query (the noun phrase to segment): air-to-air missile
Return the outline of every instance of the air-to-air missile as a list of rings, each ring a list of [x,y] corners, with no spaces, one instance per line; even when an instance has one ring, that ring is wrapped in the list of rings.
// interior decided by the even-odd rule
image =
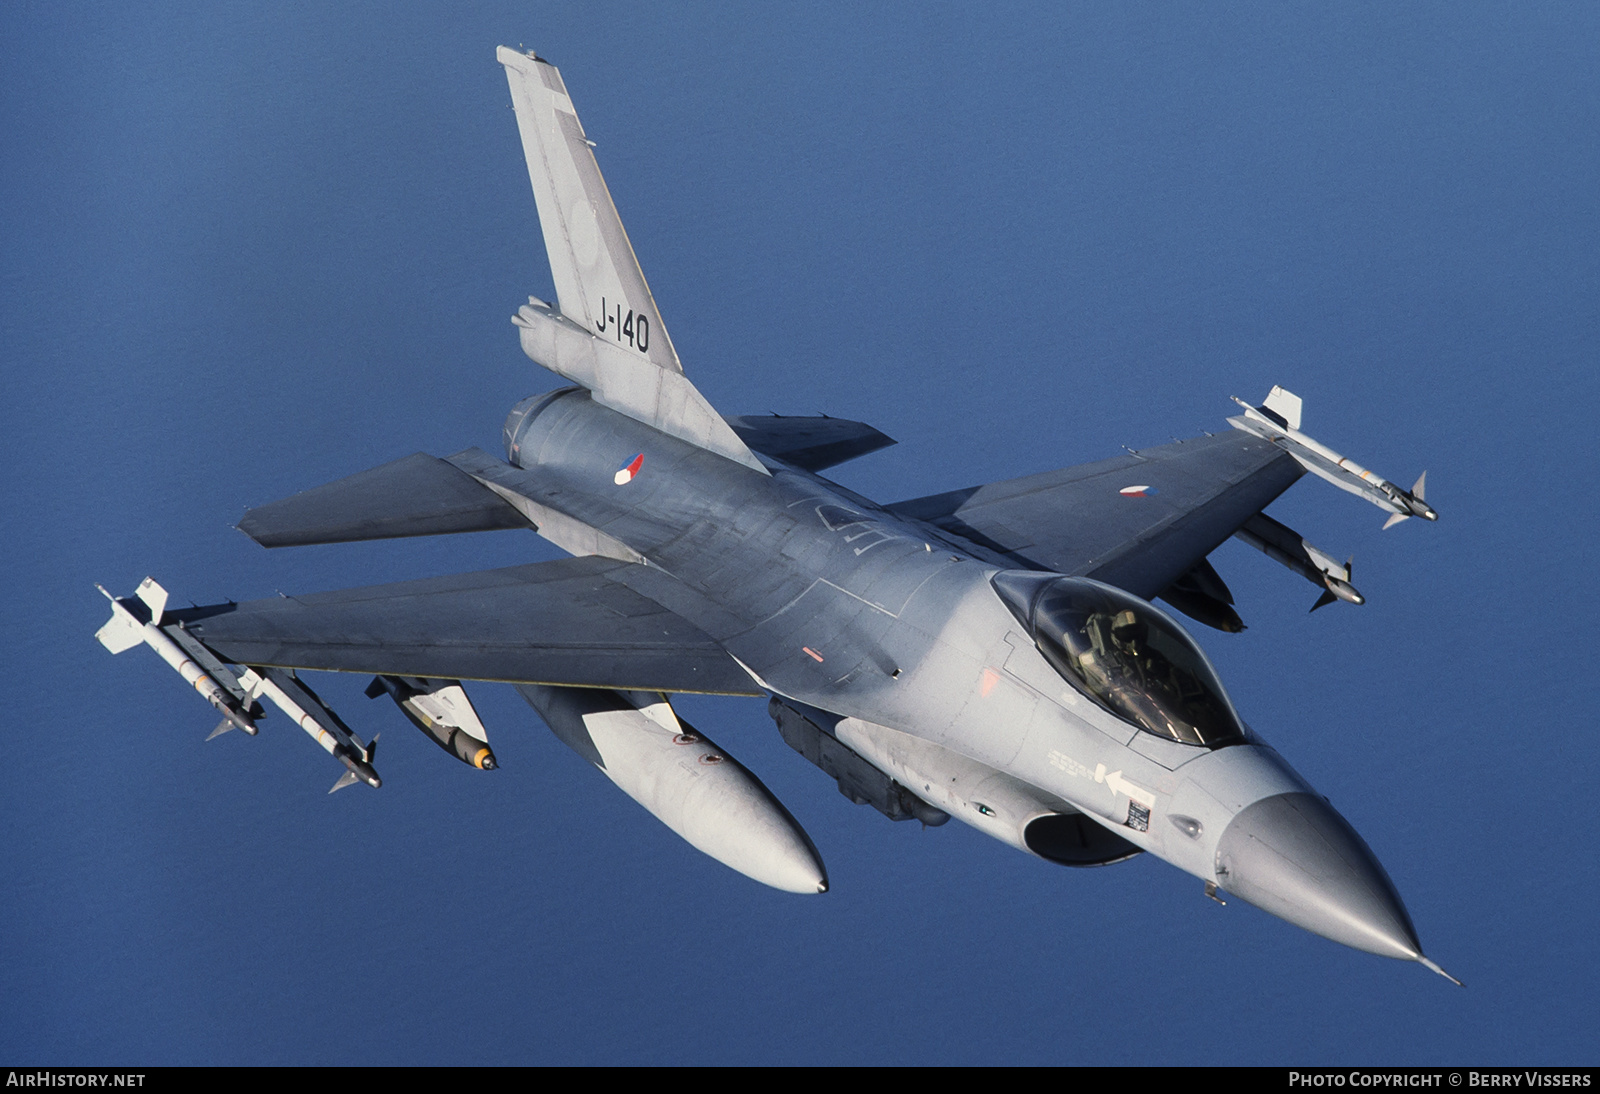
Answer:
[[[364,743],[289,669],[247,667],[238,675],[186,629],[184,618],[171,618],[166,609],[168,591],[148,576],[138,587],[135,598],[116,598],[100,585],[99,589],[112,602],[113,616],[97,633],[97,638],[111,653],[120,653],[142,643],[150,647],[225,718],[206,739],[211,739],[234,727],[255,736],[263,698],[275,704],[348,770],[329,793],[360,781],[379,788],[381,780],[371,765],[376,742]]]
[[[381,780],[371,765],[377,740],[364,744],[320,698],[290,670],[269,667],[258,669],[251,667],[239,679],[254,694],[259,694],[274,703],[324,749],[346,767],[347,771],[330,790],[330,794],[359,780],[374,788],[381,787]]]
[[[1267,440],[1285,451],[1307,470],[1345,491],[1364,498],[1393,513],[1383,527],[1389,527],[1415,515],[1431,521],[1437,520],[1437,512],[1424,501],[1426,471],[1421,474],[1410,491],[1401,488],[1299,431],[1303,400],[1279,386],[1274,386],[1262,406],[1256,407],[1236,397],[1232,400],[1245,410],[1244,415],[1227,419],[1233,426]]]
[[[1356,605],[1365,604],[1365,597],[1350,584],[1352,559],[1341,564],[1331,555],[1313,545],[1293,530],[1263,513],[1250,518],[1235,534],[1235,538],[1255,548],[1325,591],[1312,607],[1312,612],[1339,599]]]
[[[189,684],[223,715],[224,719],[212,733],[211,738],[236,727],[253,736],[258,732],[251,711],[252,705],[237,677],[201,644],[186,635],[181,626],[162,626],[168,592],[148,576],[138,587],[135,598],[118,599],[101,586],[96,585],[112,604],[113,616],[96,634],[97,639],[115,655],[142,643],[150,647]]]

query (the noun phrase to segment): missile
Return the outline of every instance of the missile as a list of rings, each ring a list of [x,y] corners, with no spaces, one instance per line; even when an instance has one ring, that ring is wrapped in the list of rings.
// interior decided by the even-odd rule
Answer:
[[[444,750],[470,766],[484,770],[495,770],[498,765],[494,754],[486,742],[486,730],[459,681],[382,675],[374,677],[365,694],[370,698],[387,693],[409,720]]]
[[[332,753],[348,768],[346,774],[341,777],[327,793],[331,794],[360,780],[373,788],[381,787],[381,780],[373,768],[358,755],[342,746]],[[366,756],[368,761],[375,753],[376,737],[367,747]]]
[[[240,685],[220,662],[191,637],[179,634],[192,649],[183,648],[161,625],[168,593],[148,576],[137,589],[137,600],[119,600],[100,585],[96,586],[112,604],[113,616],[97,633],[96,638],[114,655],[141,643],[150,647],[191,686],[223,715],[224,720],[210,736],[215,736],[229,728],[239,728],[252,737],[259,732],[249,712],[249,704],[238,697],[243,694]],[[151,618],[143,623],[133,612],[141,605]],[[212,662],[209,668],[199,663],[202,659]]]
[[[1411,515],[1416,515],[1428,520],[1437,520],[1437,514],[1424,500],[1426,470],[1419,477],[1409,492],[1403,492],[1403,499],[1410,510],[1410,514],[1397,513],[1385,522],[1385,529],[1406,519]]]
[[[1361,497],[1393,513],[1383,527],[1389,527],[1414,515],[1435,522],[1439,514],[1423,500],[1426,471],[1418,479],[1409,492],[1299,431],[1301,399],[1279,387],[1274,387],[1262,406],[1256,407],[1236,397],[1231,399],[1246,411],[1243,416],[1227,419],[1235,428],[1259,436],[1287,452],[1306,469],[1341,489]]]
[[[1350,584],[1351,559],[1340,565],[1335,558],[1313,545],[1298,533],[1263,513],[1259,513],[1244,524],[1235,534],[1235,538],[1257,549],[1315,585],[1321,586],[1325,590],[1311,610],[1315,610],[1338,599],[1357,605],[1366,603],[1364,596]]]
[[[695,848],[743,874],[777,889],[798,893],[821,893],[828,889],[827,873],[810,838],[785,808],[756,777],[725,751],[679,719],[668,702],[660,694],[521,684],[517,689],[563,742],[594,764],[617,786]]]
[[[1365,604],[1364,598],[1352,585],[1330,573],[1324,573],[1323,578],[1327,590],[1316,603],[1312,610],[1332,602],[1336,598],[1354,604]],[[1345,563],[1345,573],[1349,575],[1354,556]]]
[[[273,703],[348,770],[330,790],[330,794],[359,780],[374,788],[382,787],[381,779],[371,765],[377,740],[365,745],[308,686],[291,672],[273,667],[249,667],[240,679],[252,695],[259,695]]]

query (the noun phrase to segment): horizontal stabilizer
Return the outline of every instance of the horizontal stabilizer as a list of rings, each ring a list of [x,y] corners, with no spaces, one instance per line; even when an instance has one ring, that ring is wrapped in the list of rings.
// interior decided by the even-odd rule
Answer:
[[[783,461],[806,471],[817,472],[895,444],[894,440],[873,427],[861,422],[823,416],[805,417],[771,415],[731,417],[725,419],[741,440],[752,450]]]
[[[643,567],[600,557],[585,557],[401,583],[171,612],[184,622],[189,632],[224,659],[239,664],[457,680],[467,679],[653,691],[753,695],[762,694],[736,662],[697,627],[623,584],[628,573]]]
[[[511,505],[452,464],[424,453],[418,453],[248,511],[237,527],[259,543],[268,548],[530,527],[529,522]]]
[[[526,517],[529,524],[538,534],[570,554],[577,555],[600,555],[628,562],[643,562],[644,557],[606,533],[536,500],[533,495],[540,493],[538,474],[510,464],[478,448],[470,448],[449,457],[449,462],[504,499]]]

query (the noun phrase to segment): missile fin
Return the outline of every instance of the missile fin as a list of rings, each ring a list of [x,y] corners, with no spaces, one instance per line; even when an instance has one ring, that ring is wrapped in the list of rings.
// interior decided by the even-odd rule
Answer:
[[[137,588],[136,594],[148,607],[151,613],[151,622],[159,626],[164,613],[168,597],[167,591],[152,578],[147,576]]]
[[[217,725],[210,733],[205,740],[209,741],[231,730],[235,727],[231,720],[225,717]]]
[[[353,771],[346,771],[328,792],[330,795],[338,791],[359,781],[359,776]]]
[[[1387,530],[1391,527],[1410,518],[1410,514],[1401,514],[1397,513],[1390,516],[1385,522],[1382,527],[1383,530]]]
[[[128,610],[113,600],[113,617],[96,632],[96,637],[109,652],[117,654],[144,642],[143,629]]]
[[[1282,419],[1289,429],[1300,430],[1303,403],[1301,398],[1281,387],[1275,385],[1265,400],[1262,409],[1272,412]]]

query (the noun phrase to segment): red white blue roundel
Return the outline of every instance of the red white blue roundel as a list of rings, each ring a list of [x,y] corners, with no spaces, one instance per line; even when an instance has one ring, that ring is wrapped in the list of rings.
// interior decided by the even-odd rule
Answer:
[[[1159,493],[1158,489],[1149,485],[1131,485],[1120,489],[1119,493],[1123,496],[1128,497],[1144,497],[1153,496]]]
[[[614,483],[620,486],[627,483],[637,476],[642,468],[644,454],[640,453],[635,456],[614,474]]]

